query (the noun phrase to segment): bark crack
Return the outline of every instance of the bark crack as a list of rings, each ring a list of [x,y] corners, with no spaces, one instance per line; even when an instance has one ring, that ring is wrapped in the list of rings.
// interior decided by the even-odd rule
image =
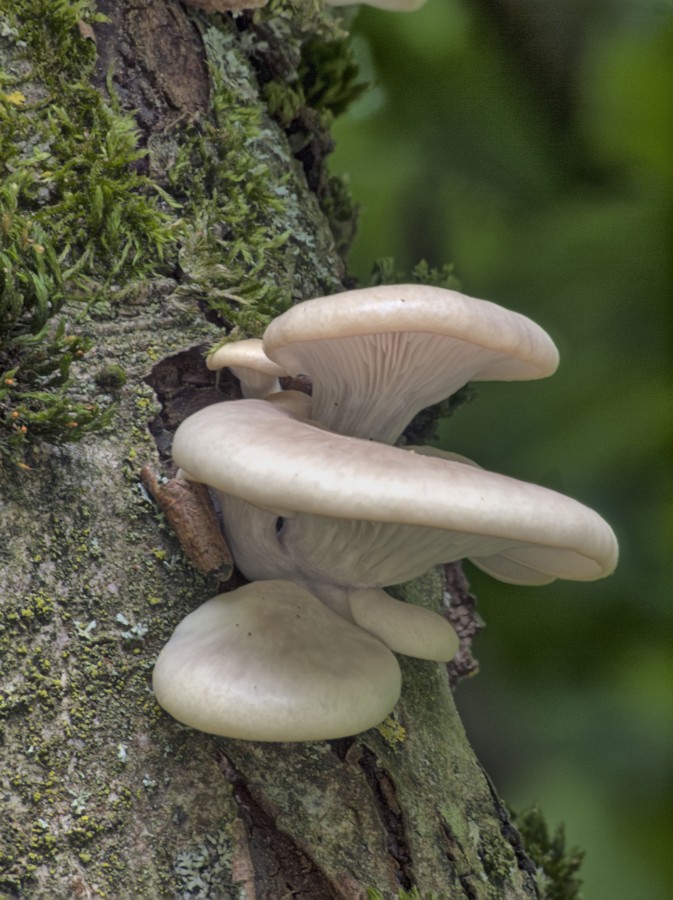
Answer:
[[[244,776],[240,773],[222,750],[218,749],[216,759],[221,772],[231,785],[245,834],[237,836],[245,845],[243,852],[253,869],[250,876],[253,883],[255,900],[277,900],[281,898],[291,897],[297,900],[339,900],[343,895],[338,889],[306,854],[302,851],[288,834],[278,829],[273,816],[256,796]]]
[[[461,874],[460,869],[467,866],[465,854],[462,845],[447,822],[442,818],[440,818],[440,828],[445,841],[445,851],[453,869],[456,873],[456,877],[464,895],[467,900],[477,900],[478,895],[475,888],[471,885],[472,873],[463,871]]]
[[[396,878],[401,888],[409,890],[415,886],[411,851],[406,832],[404,817],[396,795],[396,787],[390,775],[378,762],[375,753],[363,745],[359,763],[372,792],[385,832],[387,851],[394,864]]]
[[[493,802],[494,812],[497,817],[502,837],[513,849],[519,869],[532,876],[536,875],[537,869],[536,865],[527,853],[520,835],[512,823],[507,810],[500,799],[490,778],[481,766]],[[537,888],[535,893],[539,896]]]

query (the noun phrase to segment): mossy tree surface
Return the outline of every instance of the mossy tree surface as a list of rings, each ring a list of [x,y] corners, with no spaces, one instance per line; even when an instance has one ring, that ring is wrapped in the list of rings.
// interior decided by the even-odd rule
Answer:
[[[327,59],[333,73],[341,34],[318,0],[285,0],[236,19],[190,10],[173,0],[101,2],[98,13],[80,0],[0,0],[0,103],[6,123],[5,171],[19,185],[3,237],[15,240],[9,263],[28,276],[13,280],[12,341],[1,347],[12,363],[0,404],[10,438],[15,419],[28,424],[2,461],[0,768],[4,809],[0,829],[0,894],[11,896],[206,897],[392,897],[417,888],[421,897],[537,897],[534,869],[470,749],[453,706],[445,672],[434,664],[404,660],[405,689],[394,719],[356,739],[300,745],[266,745],[218,739],[183,728],[158,709],[149,687],[153,661],[179,619],[219,588],[192,568],[138,481],[142,463],[165,466],[170,430],[190,408],[227,397],[228,384],[217,386],[202,364],[203,348],[228,329],[252,335],[289,303],[342,288],[345,268],[338,251],[353,215],[341,188],[324,176],[328,118],[344,98],[299,81],[295,73],[316,59]],[[443,598],[440,577],[433,573],[410,589],[412,600],[438,605]],[[74,444],[66,430],[80,408],[94,433]],[[30,425],[48,419],[50,443],[30,442]],[[345,63],[342,95],[354,89]],[[55,370],[37,353],[56,354]]]

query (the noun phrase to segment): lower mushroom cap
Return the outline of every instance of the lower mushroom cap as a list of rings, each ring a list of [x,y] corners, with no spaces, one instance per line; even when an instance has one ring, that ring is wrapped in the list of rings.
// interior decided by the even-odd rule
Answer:
[[[400,694],[401,674],[395,656],[379,640],[334,613],[304,589],[289,581],[259,581],[213,598],[182,620],[158,657],[153,676],[154,691],[161,706],[180,722],[205,732],[233,738],[260,741],[299,741],[335,738],[359,733],[379,723],[392,709]]]

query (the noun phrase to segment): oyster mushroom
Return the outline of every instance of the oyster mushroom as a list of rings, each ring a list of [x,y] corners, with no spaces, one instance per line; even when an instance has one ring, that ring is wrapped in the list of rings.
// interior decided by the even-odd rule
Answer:
[[[382,721],[398,700],[402,677],[395,657],[380,640],[335,614],[302,587],[282,580],[256,582],[211,599],[181,621],[156,661],[152,683],[159,704],[177,720],[207,733],[256,741],[300,741],[336,738],[362,732]]]
[[[225,343],[207,356],[206,361],[207,368],[213,371],[228,367],[240,382],[241,392],[244,398],[261,398],[280,390],[279,378],[287,374],[282,368],[267,357],[263,349],[262,341],[257,338]]]
[[[265,353],[291,375],[306,374],[313,380],[312,417],[325,426],[340,433],[393,444],[417,412],[453,394],[470,380],[525,380],[549,376],[558,366],[558,352],[548,333],[526,317],[489,302],[472,298],[457,292],[423,285],[386,285],[309,300],[290,308],[267,327],[262,341]]]
[[[348,590],[399,583],[420,575],[433,565],[467,557],[499,579],[525,584],[545,584],[557,578],[592,580],[612,573],[617,561],[617,541],[609,525],[594,511],[555,491],[490,472],[459,459],[438,457],[333,433],[277,405],[251,400],[217,404],[198,411],[179,426],[174,439],[173,456],[192,478],[215,488],[222,503],[227,537],[238,566],[250,579],[280,577],[301,581],[322,598],[342,614],[349,617]]]

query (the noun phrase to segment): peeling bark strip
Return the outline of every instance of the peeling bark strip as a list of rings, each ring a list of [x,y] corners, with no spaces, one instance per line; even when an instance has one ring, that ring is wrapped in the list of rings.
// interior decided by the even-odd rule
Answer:
[[[151,466],[145,465],[141,471],[141,480],[168,520],[192,564],[203,574],[225,582],[231,577],[233,566],[232,559],[218,521],[206,486],[179,478],[172,478],[164,482],[160,481]]]
[[[216,591],[216,582],[185,563],[165,525],[138,490],[139,459],[159,470],[168,457],[172,431],[196,407],[235,396],[234,380],[216,383],[204,368],[202,348],[220,336],[203,311],[207,298],[222,291],[220,252],[232,251],[242,289],[257,283],[295,301],[336,291],[344,269],[328,224],[282,129],[270,116],[250,58],[274,59],[291,84],[304,41],[327,41],[337,28],[320,0],[270,0],[265,11],[233,17],[189,11],[177,0],[100,0],[109,22],[95,22],[97,73],[78,67],[92,49],[88,29],[78,26],[84,6],[75,0],[0,0],[0,64],[30,101],[14,112],[26,117],[8,140],[19,140],[22,160],[32,160],[43,139],[31,117],[75,89],[79,123],[57,116],[87,149],[94,129],[102,149],[119,137],[101,132],[100,113],[85,107],[87,78],[105,99],[109,72],[123,109],[134,110],[146,156],[137,163],[173,201],[164,212],[181,244],[166,252],[163,272],[110,284],[110,271],[90,271],[85,287],[101,304],[63,308],[69,330],[89,333],[94,346],[74,375],[73,392],[96,398],[100,367],[112,363],[125,373],[113,427],[64,448],[41,447],[31,470],[0,479],[0,782],[4,802],[0,819],[0,895],[11,897],[210,898],[214,900],[278,900],[289,895],[307,900],[365,900],[369,888],[395,900],[401,884],[416,885],[422,898],[470,896],[478,900],[533,900],[538,894],[530,867],[475,759],[456,713],[443,666],[403,658],[404,685],[395,728],[380,728],[341,743],[266,744],[218,739],[183,727],[159,710],[150,688],[153,663],[179,621]],[[228,181],[227,143],[247,124],[243,109],[255,126],[240,139],[251,174],[264,172],[263,196],[282,198],[275,207],[254,201],[238,168]],[[401,589],[399,595],[440,610],[443,586],[436,571]],[[236,220],[219,221],[220,177],[250,205]],[[49,214],[61,172],[52,172],[23,212]],[[227,93],[217,112],[221,141],[202,143],[217,88]],[[84,185],[94,184],[107,163],[82,155],[76,178]],[[180,172],[200,190],[175,197],[169,173],[183,147]],[[216,258],[202,257],[198,238],[206,228],[218,238]],[[198,181],[191,157],[213,159],[212,182]],[[133,224],[133,246],[146,247],[145,219]]]
[[[479,670],[479,663],[472,653],[473,641],[475,637],[485,626],[476,609],[476,598],[470,593],[469,584],[459,562],[442,566],[444,580],[443,605],[448,619],[455,629],[460,641],[457,654],[447,665],[450,684],[454,687],[463,679],[476,675]]]

